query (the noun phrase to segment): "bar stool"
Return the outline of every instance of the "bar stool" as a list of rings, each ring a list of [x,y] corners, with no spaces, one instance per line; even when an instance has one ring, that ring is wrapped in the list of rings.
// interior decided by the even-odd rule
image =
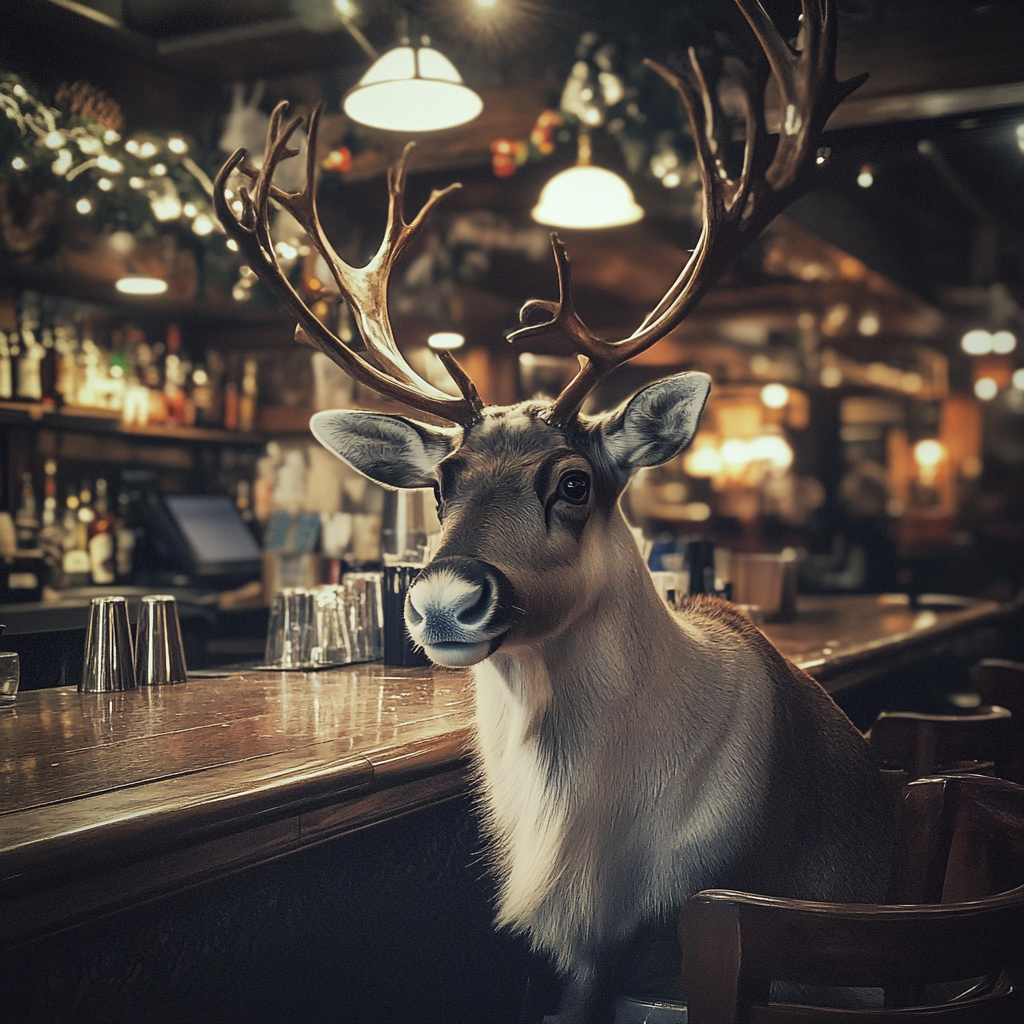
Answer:
[[[830,904],[773,898],[721,890],[701,892],[684,904],[679,920],[683,979],[687,994],[689,1024],[731,1024],[743,1020],[760,1024],[835,1023],[864,1024],[905,1021],[971,1022],[1021,1019],[1024,948],[1024,787],[1001,779],[965,776],[922,779],[905,787],[905,815],[896,846],[894,881],[902,905]],[[834,997],[837,987],[860,987],[861,1005],[854,1008],[819,1005],[809,992],[784,992],[775,983],[826,987]],[[910,906],[907,898],[925,893],[936,901]]]
[[[867,736],[878,763],[886,767],[903,769],[913,778],[952,770],[993,773],[1005,778],[1012,769],[1015,757],[1014,730],[1016,724],[1010,711],[1003,707],[988,704],[970,714],[947,715],[900,711],[880,713]]]
[[[971,673],[972,682],[983,704],[996,705],[1007,708],[1013,715],[1014,748],[1005,772],[1005,777],[1024,784],[1024,663],[997,659],[984,659],[974,666]]]

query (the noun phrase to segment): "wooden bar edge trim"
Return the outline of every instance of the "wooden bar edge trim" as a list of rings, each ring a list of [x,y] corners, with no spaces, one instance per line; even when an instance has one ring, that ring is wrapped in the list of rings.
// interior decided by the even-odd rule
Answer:
[[[445,771],[374,792],[332,806],[324,807],[143,860],[0,903],[0,949],[11,949],[159,899],[347,835],[454,799],[469,789],[469,767],[461,765]]]

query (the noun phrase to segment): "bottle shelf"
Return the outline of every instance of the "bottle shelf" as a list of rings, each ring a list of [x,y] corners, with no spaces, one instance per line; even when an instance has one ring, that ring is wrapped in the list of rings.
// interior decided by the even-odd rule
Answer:
[[[59,409],[48,408],[38,404],[0,400],[0,423],[11,425],[24,425],[43,426],[51,429],[105,433],[147,438],[171,442],[201,442],[247,446],[261,446],[273,436],[263,431],[245,432],[214,428],[160,424],[142,426],[124,424],[118,411],[97,408],[70,406]]]

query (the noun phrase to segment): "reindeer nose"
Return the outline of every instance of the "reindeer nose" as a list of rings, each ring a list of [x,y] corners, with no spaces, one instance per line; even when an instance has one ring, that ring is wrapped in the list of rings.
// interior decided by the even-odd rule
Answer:
[[[412,585],[407,595],[406,620],[413,638],[428,647],[441,643],[475,643],[505,631],[511,616],[512,587],[502,572],[488,563],[460,555],[436,560],[424,570]]]

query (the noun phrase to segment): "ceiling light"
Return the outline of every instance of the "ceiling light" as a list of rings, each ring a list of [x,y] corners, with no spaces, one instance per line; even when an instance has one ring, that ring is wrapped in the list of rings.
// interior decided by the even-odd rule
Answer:
[[[424,46],[412,47],[407,42],[385,53],[373,63],[360,80],[346,95],[343,102],[343,111],[351,119],[367,126],[391,131],[412,132],[440,130],[463,124],[477,117],[483,108],[483,101],[475,92],[463,84],[460,74],[451,62],[424,39]]]
[[[167,282],[159,278],[137,275],[129,275],[119,279],[115,285],[116,289],[123,294],[142,296],[149,296],[162,294],[166,292],[168,288]]]
[[[961,341],[961,346],[964,352],[970,355],[986,355],[992,352],[993,346],[993,338],[989,331],[982,329],[973,329],[964,334]]]
[[[430,348],[436,350],[451,350],[459,348],[463,346],[465,342],[465,338],[462,334],[455,332],[438,332],[428,336],[427,343]]]
[[[592,229],[605,228],[635,223],[644,216],[644,210],[636,202],[630,187],[622,178],[610,171],[590,165],[590,139],[585,133],[579,136],[579,149],[577,165],[555,175],[543,188],[538,204],[532,211],[532,218],[540,223],[556,227]]]

